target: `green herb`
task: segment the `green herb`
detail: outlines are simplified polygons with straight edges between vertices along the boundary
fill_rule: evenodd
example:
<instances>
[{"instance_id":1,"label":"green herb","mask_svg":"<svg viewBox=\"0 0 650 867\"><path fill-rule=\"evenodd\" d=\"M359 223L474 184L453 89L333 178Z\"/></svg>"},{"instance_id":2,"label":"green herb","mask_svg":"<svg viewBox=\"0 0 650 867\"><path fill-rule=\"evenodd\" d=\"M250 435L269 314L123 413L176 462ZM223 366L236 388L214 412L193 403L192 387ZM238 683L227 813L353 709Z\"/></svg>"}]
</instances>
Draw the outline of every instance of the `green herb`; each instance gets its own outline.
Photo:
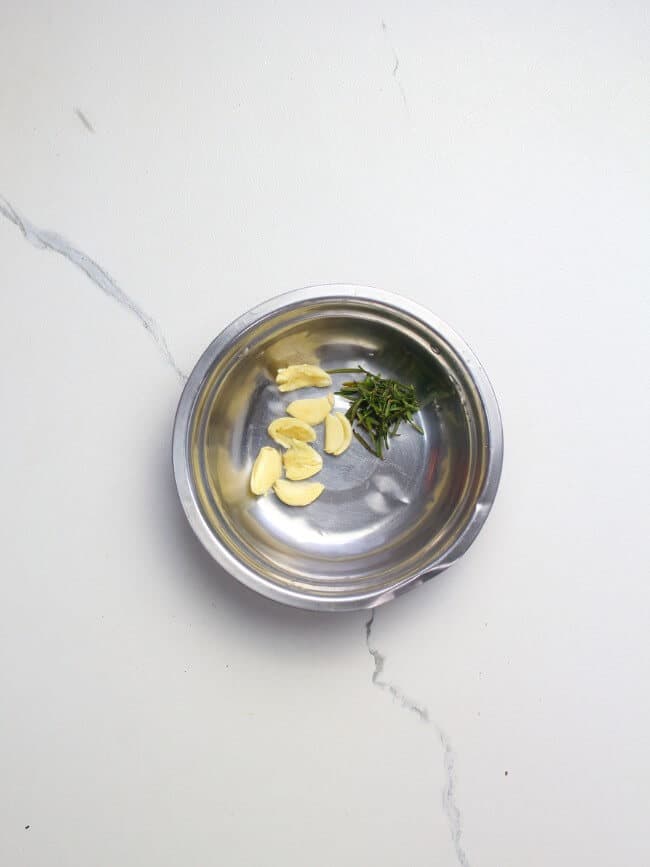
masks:
<instances>
[{"instance_id":1,"label":"green herb","mask_svg":"<svg viewBox=\"0 0 650 867\"><path fill-rule=\"evenodd\" d=\"M364 379L345 382L337 393L347 399L351 405L346 414L354 428L353 433L363 446L378 457L383 459L384 448L388 449L390 436L399 436L398 429L403 422L408 423L422 435L424 430L413 420L414 414L420 409L415 393L415 388L370 372L360 366L356 368L342 368L326 371L331 374L342 373L361 373L365 375Z\"/></svg>"}]
</instances>

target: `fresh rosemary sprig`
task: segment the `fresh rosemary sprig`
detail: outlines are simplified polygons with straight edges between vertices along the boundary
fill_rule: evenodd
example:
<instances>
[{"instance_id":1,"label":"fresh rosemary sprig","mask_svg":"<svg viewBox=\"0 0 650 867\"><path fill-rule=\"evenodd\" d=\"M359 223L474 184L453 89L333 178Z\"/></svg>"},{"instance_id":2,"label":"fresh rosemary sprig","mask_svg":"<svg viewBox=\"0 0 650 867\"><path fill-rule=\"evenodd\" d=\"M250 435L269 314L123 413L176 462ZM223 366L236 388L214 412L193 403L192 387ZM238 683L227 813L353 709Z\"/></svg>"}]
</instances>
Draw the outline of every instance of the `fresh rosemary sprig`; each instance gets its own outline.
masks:
<instances>
[{"instance_id":1,"label":"fresh rosemary sprig","mask_svg":"<svg viewBox=\"0 0 650 867\"><path fill-rule=\"evenodd\" d=\"M347 399L351 404L346 415L354 428L353 432L358 441L373 454L382 459L384 450L389 448L389 437L398 435L398 430L401 423L406 422L423 435L423 430L412 418L419 408L414 386L407 386L395 381L370 372L359 365L357 368L342 368L326 371L331 374L342 373L361 373L365 375L364 379L345 382L337 393Z\"/></svg>"}]
</instances>

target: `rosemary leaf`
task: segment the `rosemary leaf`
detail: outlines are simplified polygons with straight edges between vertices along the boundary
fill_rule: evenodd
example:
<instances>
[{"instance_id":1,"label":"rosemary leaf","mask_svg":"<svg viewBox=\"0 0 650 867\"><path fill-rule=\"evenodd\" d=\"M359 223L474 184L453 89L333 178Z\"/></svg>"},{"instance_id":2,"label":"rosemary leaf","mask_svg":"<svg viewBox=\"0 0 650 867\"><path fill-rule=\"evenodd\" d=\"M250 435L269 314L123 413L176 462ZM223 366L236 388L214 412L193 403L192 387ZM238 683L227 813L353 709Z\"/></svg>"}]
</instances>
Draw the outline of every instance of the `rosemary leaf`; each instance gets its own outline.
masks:
<instances>
[{"instance_id":1,"label":"rosemary leaf","mask_svg":"<svg viewBox=\"0 0 650 867\"><path fill-rule=\"evenodd\" d=\"M413 420L413 416L420 408L414 388L370 372L359 366L355 368L341 368L327 371L330 373L364 373L364 379L344 382L337 393L351 403L346 415L353 426L353 433L364 447L381 459L384 457L384 449L388 449L390 437L399 435L398 430L401 423L408 423L422 435L423 429ZM360 430L367 434L368 439L360 434Z\"/></svg>"}]
</instances>

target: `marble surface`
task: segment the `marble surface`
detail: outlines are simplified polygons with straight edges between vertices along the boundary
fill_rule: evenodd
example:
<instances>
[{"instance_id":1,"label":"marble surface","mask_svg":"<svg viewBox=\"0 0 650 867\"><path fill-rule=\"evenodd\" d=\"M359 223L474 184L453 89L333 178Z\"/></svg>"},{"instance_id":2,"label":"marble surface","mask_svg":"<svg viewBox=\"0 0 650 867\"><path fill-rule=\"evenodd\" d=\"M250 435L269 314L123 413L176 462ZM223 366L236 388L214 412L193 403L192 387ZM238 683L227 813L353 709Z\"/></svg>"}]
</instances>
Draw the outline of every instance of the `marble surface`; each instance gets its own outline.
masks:
<instances>
[{"instance_id":1,"label":"marble surface","mask_svg":"<svg viewBox=\"0 0 650 867\"><path fill-rule=\"evenodd\" d=\"M650 591L647 538L648 426L648 5L637 2L308 4L41 2L7 1L0 22L0 260L3 418L0 618L0 863L9 867L184 865L532 867L650 863L647 811L650 795ZM182 381L209 340L235 316L271 295L302 285L343 281L374 285L409 295L454 325L474 347L493 380L503 411L507 458L495 510L469 554L446 574L376 612L318 616L277 606L245 590L217 569L194 540L177 505L170 470L170 433Z\"/></svg>"}]
</instances>

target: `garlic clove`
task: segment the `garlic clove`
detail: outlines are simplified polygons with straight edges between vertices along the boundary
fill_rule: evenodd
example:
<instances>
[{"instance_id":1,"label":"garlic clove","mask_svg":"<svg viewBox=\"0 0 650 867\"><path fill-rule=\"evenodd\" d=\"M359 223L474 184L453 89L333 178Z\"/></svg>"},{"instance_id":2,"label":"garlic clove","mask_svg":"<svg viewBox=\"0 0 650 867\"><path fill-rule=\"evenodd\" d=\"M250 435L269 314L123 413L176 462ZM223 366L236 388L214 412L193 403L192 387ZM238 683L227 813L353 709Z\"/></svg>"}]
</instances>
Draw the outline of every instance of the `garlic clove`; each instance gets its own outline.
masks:
<instances>
[{"instance_id":1,"label":"garlic clove","mask_svg":"<svg viewBox=\"0 0 650 867\"><path fill-rule=\"evenodd\" d=\"M298 440L304 442L312 442L316 440L316 434L312 427L305 422L291 417L282 417L272 421L267 430L270 437L285 448L290 448L293 440Z\"/></svg>"},{"instance_id":2,"label":"garlic clove","mask_svg":"<svg viewBox=\"0 0 650 867\"><path fill-rule=\"evenodd\" d=\"M259 452L253 465L250 482L250 486L252 493L258 496L265 494L277 481L282 476L282 462L280 454L277 449L270 447L262 447Z\"/></svg>"},{"instance_id":3,"label":"garlic clove","mask_svg":"<svg viewBox=\"0 0 650 867\"><path fill-rule=\"evenodd\" d=\"M285 392L306 387L325 387L330 386L332 381L330 376L326 372L316 365L304 364L297 364L282 368L277 371L276 382L281 392Z\"/></svg>"},{"instance_id":4,"label":"garlic clove","mask_svg":"<svg viewBox=\"0 0 650 867\"><path fill-rule=\"evenodd\" d=\"M337 412L333 415L337 417L343 429L344 439L342 445L332 454L339 456L348 449L351 443L353 434L350 422L344 413Z\"/></svg>"},{"instance_id":5,"label":"garlic clove","mask_svg":"<svg viewBox=\"0 0 650 867\"><path fill-rule=\"evenodd\" d=\"M291 402L287 408L288 415L301 420L311 425L320 424L328 415L334 404L334 395L330 394L326 397L296 400Z\"/></svg>"},{"instance_id":6,"label":"garlic clove","mask_svg":"<svg viewBox=\"0 0 650 867\"><path fill-rule=\"evenodd\" d=\"M288 506L305 506L310 504L316 500L324 490L324 486L321 483L311 482L287 481L286 479L279 479L274 486L274 490L279 499Z\"/></svg>"},{"instance_id":7,"label":"garlic clove","mask_svg":"<svg viewBox=\"0 0 650 867\"><path fill-rule=\"evenodd\" d=\"M292 446L283 456L283 462L287 479L295 481L307 479L319 472L322 468L323 462L321 455L310 446L303 442L294 439Z\"/></svg>"},{"instance_id":8,"label":"garlic clove","mask_svg":"<svg viewBox=\"0 0 650 867\"><path fill-rule=\"evenodd\" d=\"M340 448L344 445L345 439L345 433L341 422L337 414L329 414L325 420L325 443L324 448L327 453L335 455Z\"/></svg>"}]
</instances>

